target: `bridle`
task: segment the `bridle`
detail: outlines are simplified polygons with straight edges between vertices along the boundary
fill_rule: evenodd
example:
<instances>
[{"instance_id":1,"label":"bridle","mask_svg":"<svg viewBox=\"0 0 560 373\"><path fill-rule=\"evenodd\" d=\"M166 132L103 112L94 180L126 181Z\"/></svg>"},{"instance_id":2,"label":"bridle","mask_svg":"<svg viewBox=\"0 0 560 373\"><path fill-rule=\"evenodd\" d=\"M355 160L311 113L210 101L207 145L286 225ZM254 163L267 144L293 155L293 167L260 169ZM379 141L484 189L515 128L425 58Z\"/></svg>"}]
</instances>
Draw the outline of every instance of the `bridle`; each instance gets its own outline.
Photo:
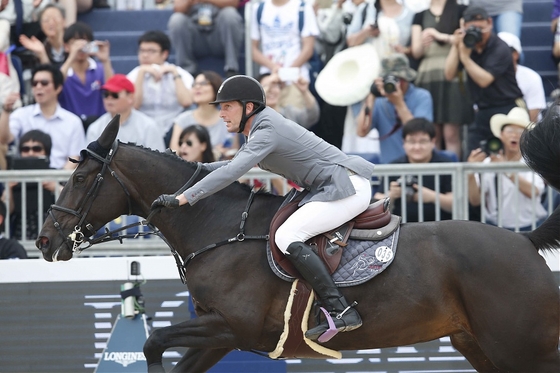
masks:
<instances>
[{"instance_id":1,"label":"bridle","mask_svg":"<svg viewBox=\"0 0 560 373\"><path fill-rule=\"evenodd\" d=\"M98 154L89 148L85 150L89 155L102 163L102 169L96 176L95 180L79 207L75 210L54 204L49 208L48 213L54 223L54 225L58 232L63 238L65 243L72 252L82 251L90 247L94 244L116 239L121 239L124 237L120 236L112 238L113 233L121 231L137 225L149 225L149 220L134 223L110 232L108 231L103 235L92 240L82 232L82 227L85 223L85 227L92 236L96 233L91 223L86 220L88 214L98 193L106 172L109 171L111 176L115 178L127 197L128 203L129 215L132 215L132 206L130 193L124 184L115 172L111 169L110 164L118 149L119 142L115 141L105 157ZM53 210L59 211L76 216L79 220L73 231L67 236L64 235L60 224L54 215ZM89 245L78 250L79 246L86 241ZM155 233L155 228L153 232L144 232L147 234Z\"/></svg>"},{"instance_id":2,"label":"bridle","mask_svg":"<svg viewBox=\"0 0 560 373\"><path fill-rule=\"evenodd\" d=\"M54 204L48 209L48 214L53 221L55 227L67 246L73 253L77 251L79 253L95 244L119 239L122 245L122 239L155 234L161 238L169 247L175 259L182 283L186 284L186 267L197 256L218 247L234 242L242 242L246 240L268 240L270 235L246 235L244 230L249 210L256 192L252 189L245 209L241 216L241 222L238 235L204 247L191 254L183 261L178 253L158 229L150 223L152 216L160 211L161 207L152 209L145 220L127 225L111 231L107 230L104 234L94 239L90 239L96 232L91 224L86 219L100 188L102 182L107 171L115 178L127 197L129 211L128 215L132 215L132 205L129 191L110 165L119 147L119 143L116 139L105 158L88 147L85 151L91 156L102 163L102 169L96 176L95 180L79 207L75 210ZM54 215L53 210L59 211L76 216L79 220L73 231L66 237L59 222ZM175 195L181 194L192 185L202 170L202 164L198 163L196 169L190 178L181 189L177 191ZM130 235L124 234L114 234L139 225L148 226L151 230ZM90 234L86 237L81 228L84 224ZM84 247L80 247L84 242L88 245Z\"/></svg>"}]
</instances>

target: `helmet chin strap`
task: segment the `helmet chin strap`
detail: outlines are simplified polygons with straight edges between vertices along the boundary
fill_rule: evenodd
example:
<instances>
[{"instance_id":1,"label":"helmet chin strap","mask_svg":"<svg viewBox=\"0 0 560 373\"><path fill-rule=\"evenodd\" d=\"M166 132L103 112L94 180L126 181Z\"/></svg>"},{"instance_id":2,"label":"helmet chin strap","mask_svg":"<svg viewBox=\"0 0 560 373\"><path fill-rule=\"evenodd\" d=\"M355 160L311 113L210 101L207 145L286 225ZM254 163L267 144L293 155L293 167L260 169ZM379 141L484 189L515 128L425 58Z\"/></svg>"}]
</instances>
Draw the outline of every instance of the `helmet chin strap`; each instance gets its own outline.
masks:
<instances>
[{"instance_id":1,"label":"helmet chin strap","mask_svg":"<svg viewBox=\"0 0 560 373\"><path fill-rule=\"evenodd\" d=\"M247 120L252 116L258 113L264 109L266 105L259 104L256 109L255 109L248 115L246 115L246 106L247 102L243 101L244 102L241 102L243 107L242 110L242 117L240 122L239 129L236 133L242 133L244 130ZM254 103L254 105L258 105L256 104Z\"/></svg>"}]
</instances>

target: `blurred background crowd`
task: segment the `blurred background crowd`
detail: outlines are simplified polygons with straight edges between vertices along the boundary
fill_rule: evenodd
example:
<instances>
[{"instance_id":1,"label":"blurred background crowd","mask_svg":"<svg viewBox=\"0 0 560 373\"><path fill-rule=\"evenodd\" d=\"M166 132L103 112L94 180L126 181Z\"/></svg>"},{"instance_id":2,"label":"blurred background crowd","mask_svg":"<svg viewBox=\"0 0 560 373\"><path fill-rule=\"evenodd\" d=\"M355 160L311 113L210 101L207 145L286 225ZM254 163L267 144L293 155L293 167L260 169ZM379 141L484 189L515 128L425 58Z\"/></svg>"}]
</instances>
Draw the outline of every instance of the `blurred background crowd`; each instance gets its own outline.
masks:
<instances>
[{"instance_id":1,"label":"blurred background crowd","mask_svg":"<svg viewBox=\"0 0 560 373\"><path fill-rule=\"evenodd\" d=\"M227 132L217 107L211 105L223 80L237 74L252 75L262 83L270 107L348 153L358 154L375 163L494 162L523 162L519 150L520 133L542 117L558 95L560 64L560 0L269 0L250 2L243 0L0 0L0 168L14 168L16 158L45 158L47 162L28 164L26 168L72 169L76 165L69 161L99 135L113 116L122 116L118 139L162 151L168 147L187 161L207 162L232 158L245 139ZM450 219L452 189L448 180L425 177L419 189L417 181L391 180L376 191L376 198L391 196L398 213L401 188L411 185L412 202L417 202L419 192L426 207L432 205L422 220ZM491 198L480 198L496 192L497 184L475 174L469 181L469 201L474 207L486 202L489 218L496 211ZM519 174L505 176L506 193L527 198L544 192L544 182ZM441 199L441 212L434 212L434 182ZM62 186L51 182L43 187L53 193ZM3 185L3 200L14 194L4 192L15 187ZM273 192L282 194L286 189L273 185ZM537 218L544 218L546 211L536 211Z\"/></svg>"}]
</instances>

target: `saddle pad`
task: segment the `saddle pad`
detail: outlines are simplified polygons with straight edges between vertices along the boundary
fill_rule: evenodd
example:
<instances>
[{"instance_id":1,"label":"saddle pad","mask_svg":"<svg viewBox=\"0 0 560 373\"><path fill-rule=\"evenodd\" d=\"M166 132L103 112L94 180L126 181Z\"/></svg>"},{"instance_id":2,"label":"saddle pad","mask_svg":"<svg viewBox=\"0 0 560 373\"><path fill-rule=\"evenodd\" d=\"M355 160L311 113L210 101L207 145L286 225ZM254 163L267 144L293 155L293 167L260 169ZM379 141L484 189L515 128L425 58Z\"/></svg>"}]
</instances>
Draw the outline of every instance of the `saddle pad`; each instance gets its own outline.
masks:
<instances>
[{"instance_id":1,"label":"saddle pad","mask_svg":"<svg viewBox=\"0 0 560 373\"><path fill-rule=\"evenodd\" d=\"M337 287L347 287L361 284L373 278L387 268L392 262L396 254L397 245L400 226L394 233L379 241L354 240L352 239L348 240L348 245L342 249L342 257L339 265L332 275L332 277ZM284 271L276 262L272 256L269 245L267 242L267 256L269 264L273 272L283 280L293 282L295 278Z\"/></svg>"}]
</instances>

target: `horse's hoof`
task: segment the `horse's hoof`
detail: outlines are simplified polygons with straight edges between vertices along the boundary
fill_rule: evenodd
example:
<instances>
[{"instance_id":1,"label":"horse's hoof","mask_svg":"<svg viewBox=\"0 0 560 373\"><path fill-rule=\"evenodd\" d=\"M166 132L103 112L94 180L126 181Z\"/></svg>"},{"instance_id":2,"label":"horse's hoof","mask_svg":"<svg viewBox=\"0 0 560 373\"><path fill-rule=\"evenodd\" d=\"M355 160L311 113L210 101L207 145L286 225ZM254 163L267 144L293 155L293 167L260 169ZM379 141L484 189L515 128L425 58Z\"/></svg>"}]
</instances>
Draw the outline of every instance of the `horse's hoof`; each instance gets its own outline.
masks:
<instances>
[{"instance_id":1,"label":"horse's hoof","mask_svg":"<svg viewBox=\"0 0 560 373\"><path fill-rule=\"evenodd\" d=\"M148 373L165 373L165 369L163 367L162 363L154 363L149 365L148 366Z\"/></svg>"}]
</instances>

